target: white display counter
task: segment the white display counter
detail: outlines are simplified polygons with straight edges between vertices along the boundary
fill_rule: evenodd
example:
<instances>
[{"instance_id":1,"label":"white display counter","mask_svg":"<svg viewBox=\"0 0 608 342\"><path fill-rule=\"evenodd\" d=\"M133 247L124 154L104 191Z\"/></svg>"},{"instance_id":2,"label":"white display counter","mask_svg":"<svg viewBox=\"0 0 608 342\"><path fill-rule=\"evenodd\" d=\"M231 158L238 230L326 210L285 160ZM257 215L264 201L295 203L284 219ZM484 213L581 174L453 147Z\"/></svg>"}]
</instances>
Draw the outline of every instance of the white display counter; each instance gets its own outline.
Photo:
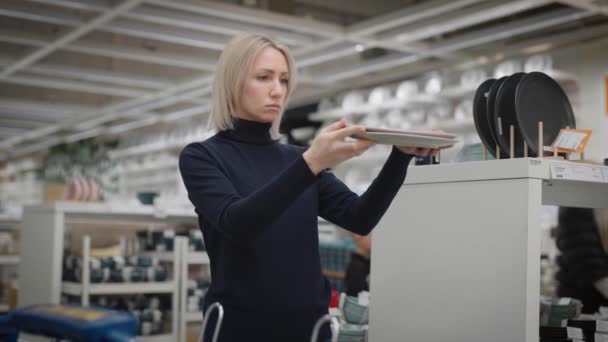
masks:
<instances>
[{"instance_id":1,"label":"white display counter","mask_svg":"<svg viewBox=\"0 0 608 342\"><path fill-rule=\"evenodd\" d=\"M426 342L449 341L485 342L539 342L540 244L540 213L542 205L589 207L608 207L608 168L583 164L534 159L505 160L413 167L409 170L406 183L373 233L371 280L370 341L407 341Z\"/></svg>"}]
</instances>

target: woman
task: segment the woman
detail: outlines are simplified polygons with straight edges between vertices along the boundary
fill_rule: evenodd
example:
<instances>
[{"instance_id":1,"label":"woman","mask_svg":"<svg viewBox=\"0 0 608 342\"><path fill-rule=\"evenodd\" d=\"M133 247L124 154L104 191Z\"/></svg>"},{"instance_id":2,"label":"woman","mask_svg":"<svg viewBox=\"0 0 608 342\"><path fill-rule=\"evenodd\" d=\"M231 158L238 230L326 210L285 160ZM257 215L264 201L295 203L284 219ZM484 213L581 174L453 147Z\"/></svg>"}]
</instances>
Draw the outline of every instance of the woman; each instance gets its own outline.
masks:
<instances>
[{"instance_id":1,"label":"woman","mask_svg":"<svg viewBox=\"0 0 608 342\"><path fill-rule=\"evenodd\" d=\"M219 339L223 342L261 341L268 342L309 342L315 321L327 312L331 291L329 283L322 275L319 255L317 221L319 216L361 235L367 235L378 222L403 183L408 165L414 154L433 154L438 151L405 147L394 148L376 180L362 196L357 196L327 170L365 151L374 144L368 141L344 141L348 137L366 130L360 126L349 126L342 120L322 130L308 149L277 143L278 129L283 111L295 85L296 69L288 48L260 34L236 37L225 48L219 59L215 76L210 126L219 132L205 141L189 144L180 155L180 170L191 201L196 208L210 260L212 282L205 299L204 310L216 301L223 305L225 313ZM330 337L329 328L322 332L323 341ZM209 342L213 329L209 329L205 336Z\"/></svg>"}]
</instances>

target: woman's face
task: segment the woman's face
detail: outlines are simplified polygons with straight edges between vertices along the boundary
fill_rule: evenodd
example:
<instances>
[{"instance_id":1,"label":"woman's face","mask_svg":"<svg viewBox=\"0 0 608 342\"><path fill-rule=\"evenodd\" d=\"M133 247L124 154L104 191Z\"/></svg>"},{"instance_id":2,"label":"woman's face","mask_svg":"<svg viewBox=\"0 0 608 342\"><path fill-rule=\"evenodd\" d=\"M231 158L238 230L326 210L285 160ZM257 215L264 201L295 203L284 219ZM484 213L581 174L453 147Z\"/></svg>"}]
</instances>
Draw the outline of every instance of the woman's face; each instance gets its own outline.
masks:
<instances>
[{"instance_id":1,"label":"woman's face","mask_svg":"<svg viewBox=\"0 0 608 342\"><path fill-rule=\"evenodd\" d=\"M283 109L284 101L287 93L289 78L289 71L287 63L283 54L275 48L267 47L260 51L256 57L251 68L248 72L242 85L242 95L238 102L238 107L235 115L240 118L252 121L271 123L275 119Z\"/></svg>"}]
</instances>

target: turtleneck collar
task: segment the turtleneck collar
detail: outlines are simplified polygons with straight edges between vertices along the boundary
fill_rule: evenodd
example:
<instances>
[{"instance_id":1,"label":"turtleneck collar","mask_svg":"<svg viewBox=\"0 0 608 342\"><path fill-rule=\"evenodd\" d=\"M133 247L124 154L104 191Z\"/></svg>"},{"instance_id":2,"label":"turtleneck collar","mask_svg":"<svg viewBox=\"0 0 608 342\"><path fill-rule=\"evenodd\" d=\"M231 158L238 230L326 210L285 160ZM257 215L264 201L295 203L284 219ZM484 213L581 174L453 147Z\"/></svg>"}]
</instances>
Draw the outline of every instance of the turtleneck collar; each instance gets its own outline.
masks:
<instances>
[{"instance_id":1,"label":"turtleneck collar","mask_svg":"<svg viewBox=\"0 0 608 342\"><path fill-rule=\"evenodd\" d=\"M224 137L233 140L246 143L263 145L264 144L271 144L277 142L271 138L270 129L273 123L264 123L237 118L233 118L233 124L234 128L222 131L219 134Z\"/></svg>"}]
</instances>

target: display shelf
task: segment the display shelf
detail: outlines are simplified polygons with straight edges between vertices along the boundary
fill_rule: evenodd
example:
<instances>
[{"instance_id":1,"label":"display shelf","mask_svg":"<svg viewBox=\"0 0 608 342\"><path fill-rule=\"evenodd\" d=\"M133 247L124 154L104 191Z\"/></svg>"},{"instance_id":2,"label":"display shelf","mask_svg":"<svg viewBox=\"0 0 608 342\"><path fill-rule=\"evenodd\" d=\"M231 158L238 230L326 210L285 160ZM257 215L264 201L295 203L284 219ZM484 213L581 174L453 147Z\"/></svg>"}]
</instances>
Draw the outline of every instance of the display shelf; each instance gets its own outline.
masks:
<instances>
[{"instance_id":1,"label":"display shelf","mask_svg":"<svg viewBox=\"0 0 608 342\"><path fill-rule=\"evenodd\" d=\"M19 262L19 256L17 255L0 255L0 265L17 265Z\"/></svg>"},{"instance_id":2,"label":"display shelf","mask_svg":"<svg viewBox=\"0 0 608 342\"><path fill-rule=\"evenodd\" d=\"M355 109L350 109L336 108L309 114L309 119L312 121L320 121L340 119L344 117L351 117L364 116L371 112L382 110L399 109L410 109L423 107L436 104L442 101L441 97L435 95L423 94L419 94L407 100L399 99L391 99L380 104L376 105L368 104L364 104Z\"/></svg>"},{"instance_id":3,"label":"display shelf","mask_svg":"<svg viewBox=\"0 0 608 342\"><path fill-rule=\"evenodd\" d=\"M69 218L77 217L83 219L109 219L132 220L160 219L172 221L177 220L194 221L197 217L193 209L185 208L177 208L165 209L152 206L138 205L126 205L123 203L93 203L71 202L56 202L52 204L46 204L28 207L27 209L31 212L45 213L54 212L62 213Z\"/></svg>"},{"instance_id":4,"label":"display shelf","mask_svg":"<svg viewBox=\"0 0 608 342\"><path fill-rule=\"evenodd\" d=\"M187 285L189 280L190 267L194 265L209 265L209 259L206 252L197 252L189 250L187 241L183 241L184 245L181 249L182 253L180 257L183 260L187 260L187 262L181 262L180 279L180 330L179 328L180 333L179 342L187 342L187 323L197 322L201 322L203 316L201 311L193 312L186 312L188 295Z\"/></svg>"},{"instance_id":5,"label":"display shelf","mask_svg":"<svg viewBox=\"0 0 608 342\"><path fill-rule=\"evenodd\" d=\"M130 179L125 186L130 189L131 188L143 187L147 186L158 185L174 184L179 181L178 174L176 173L173 175L163 175L162 177L146 178L135 177Z\"/></svg>"},{"instance_id":6,"label":"display shelf","mask_svg":"<svg viewBox=\"0 0 608 342\"><path fill-rule=\"evenodd\" d=\"M174 160L166 161L153 163L145 164L141 166L131 167L123 167L118 171L128 175L139 175L143 173L168 169L174 168L178 168L178 160L176 159Z\"/></svg>"},{"instance_id":7,"label":"display shelf","mask_svg":"<svg viewBox=\"0 0 608 342\"><path fill-rule=\"evenodd\" d=\"M479 85L459 85L457 86L449 87L442 90L440 94L441 98L452 99L457 99L465 97L470 96L472 97L476 90Z\"/></svg>"},{"instance_id":8,"label":"display shelf","mask_svg":"<svg viewBox=\"0 0 608 342\"><path fill-rule=\"evenodd\" d=\"M115 150L108 153L111 160L115 160L129 157L136 156L153 153L157 153L163 151L176 151L181 149L188 143L184 142L174 142L172 143L158 143L135 146L127 148Z\"/></svg>"},{"instance_id":9,"label":"display shelf","mask_svg":"<svg viewBox=\"0 0 608 342\"><path fill-rule=\"evenodd\" d=\"M201 311L198 311L194 312L186 312L184 316L184 319L186 323L201 322L202 322L203 318L203 312Z\"/></svg>"},{"instance_id":10,"label":"display shelf","mask_svg":"<svg viewBox=\"0 0 608 342\"><path fill-rule=\"evenodd\" d=\"M149 282L127 283L109 283L89 284L89 295L133 294L142 294L165 293L170 293L174 291L177 286L176 282L172 281L165 282ZM63 282L62 287L62 292L70 295L79 296L83 294L83 284L71 282Z\"/></svg>"},{"instance_id":11,"label":"display shelf","mask_svg":"<svg viewBox=\"0 0 608 342\"><path fill-rule=\"evenodd\" d=\"M552 205L597 208L608 206L608 179L590 182L585 170L594 175L607 171L608 167L545 159L525 158L410 167L403 189L398 193L374 232L370 274L371 294L370 341L412 340L439 341L448 337L452 340L476 342L485 342L489 340L538 342L541 238L541 211L543 205ZM577 169L570 179L560 178L554 167L558 166ZM459 317L459 319L438 319L435 313L441 311L443 317ZM445 290L446 283L449 288L445 295L437 296L438 291ZM463 308L475 314L462 317ZM417 310L402 310L413 306Z\"/></svg>"},{"instance_id":12,"label":"display shelf","mask_svg":"<svg viewBox=\"0 0 608 342\"><path fill-rule=\"evenodd\" d=\"M208 254L205 252L189 252L187 262L192 265L208 265L210 262Z\"/></svg>"},{"instance_id":13,"label":"display shelf","mask_svg":"<svg viewBox=\"0 0 608 342\"><path fill-rule=\"evenodd\" d=\"M459 133L468 132L475 129L474 122L472 118L465 120L457 120L453 119L438 121L436 125L431 126L427 125L418 126L411 130L443 130L450 133Z\"/></svg>"},{"instance_id":14,"label":"display shelf","mask_svg":"<svg viewBox=\"0 0 608 342\"><path fill-rule=\"evenodd\" d=\"M576 75L573 74L562 70L553 69L551 70L544 71L545 73L557 81L576 81L577 79Z\"/></svg>"},{"instance_id":15,"label":"display shelf","mask_svg":"<svg viewBox=\"0 0 608 342\"><path fill-rule=\"evenodd\" d=\"M193 211L185 212L181 210L162 210L152 207L130 207L104 203L74 203L60 202L52 204L25 207L21 235L21 243L29 248L21 250L19 269L19 296L18 301L21 306L43 303L60 304L62 293L79 296L81 306L90 305L90 295L119 295L166 293L171 297L171 334L169 338L161 337L161 341L176 341L180 333L178 320L180 311L179 297L182 248L187 244L187 239L179 236L175 237L173 264L169 277L170 281L162 282L113 283L90 284L89 262L91 247L90 236L83 237L82 256L82 283L62 282L62 271L65 235L70 226L69 222L92 222L104 226L117 224L129 230L135 222L148 225L151 222L164 224L185 222L192 223L197 221Z\"/></svg>"},{"instance_id":16,"label":"display shelf","mask_svg":"<svg viewBox=\"0 0 608 342\"><path fill-rule=\"evenodd\" d=\"M188 255L187 263L193 265L198 265L196 264L204 265L208 265L210 261L208 256L206 252L189 252ZM146 256L158 258L159 261L171 261L174 257L172 252L159 252L150 251L141 254L144 256Z\"/></svg>"}]
</instances>

